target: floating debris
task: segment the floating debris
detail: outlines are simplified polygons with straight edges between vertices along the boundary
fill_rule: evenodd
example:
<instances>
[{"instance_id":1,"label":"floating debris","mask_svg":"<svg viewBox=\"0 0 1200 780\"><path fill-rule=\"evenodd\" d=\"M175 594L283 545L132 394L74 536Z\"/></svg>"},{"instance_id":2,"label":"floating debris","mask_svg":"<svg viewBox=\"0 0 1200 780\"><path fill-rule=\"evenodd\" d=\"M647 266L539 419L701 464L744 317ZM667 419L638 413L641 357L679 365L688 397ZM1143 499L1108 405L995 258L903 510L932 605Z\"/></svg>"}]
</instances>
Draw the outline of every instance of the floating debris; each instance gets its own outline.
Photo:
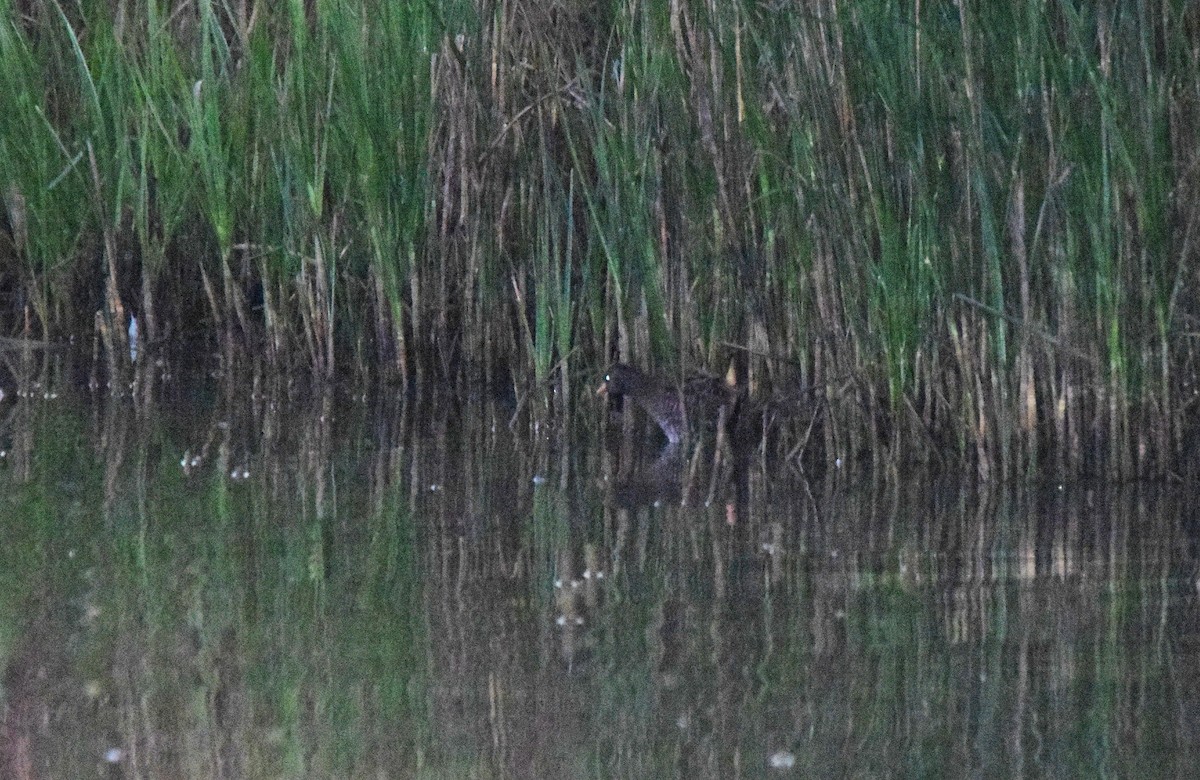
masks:
<instances>
[{"instance_id":1,"label":"floating debris","mask_svg":"<svg viewBox=\"0 0 1200 780\"><path fill-rule=\"evenodd\" d=\"M191 455L190 450L186 450L181 460L180 465L186 475L190 476L191 472L201 464L202 460L201 455Z\"/></svg>"}]
</instances>

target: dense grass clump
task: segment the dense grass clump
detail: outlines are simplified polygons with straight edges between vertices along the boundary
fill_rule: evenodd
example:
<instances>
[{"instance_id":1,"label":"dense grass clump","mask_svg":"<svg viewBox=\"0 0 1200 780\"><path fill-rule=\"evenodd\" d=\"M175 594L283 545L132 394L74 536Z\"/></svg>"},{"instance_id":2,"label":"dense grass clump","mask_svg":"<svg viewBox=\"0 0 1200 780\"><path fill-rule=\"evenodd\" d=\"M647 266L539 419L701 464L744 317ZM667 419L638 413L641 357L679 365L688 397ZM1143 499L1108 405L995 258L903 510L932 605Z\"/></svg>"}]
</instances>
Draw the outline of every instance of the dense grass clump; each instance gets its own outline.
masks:
<instances>
[{"instance_id":1,"label":"dense grass clump","mask_svg":"<svg viewBox=\"0 0 1200 780\"><path fill-rule=\"evenodd\" d=\"M677 373L698 365L719 369L734 355L754 390L822 400L824 457L884 461L923 452L953 461L968 457L983 475L1102 470L1125 476L1173 473L1190 435L1194 410L1200 102L1200 11L1176 0L1137 4L812 2L798 6L735 2L573 4L369 3L358 0L270 3L247 0L85 0L30 3L0 0L0 182L6 206L0 253L7 328L48 335L96 331L115 372L125 371L127 317L136 312L143 342L207 333L225 354L248 352L279 368L468 381L504 376L559 384L558 405L577 395L570 379L619 357Z\"/></svg>"}]
</instances>

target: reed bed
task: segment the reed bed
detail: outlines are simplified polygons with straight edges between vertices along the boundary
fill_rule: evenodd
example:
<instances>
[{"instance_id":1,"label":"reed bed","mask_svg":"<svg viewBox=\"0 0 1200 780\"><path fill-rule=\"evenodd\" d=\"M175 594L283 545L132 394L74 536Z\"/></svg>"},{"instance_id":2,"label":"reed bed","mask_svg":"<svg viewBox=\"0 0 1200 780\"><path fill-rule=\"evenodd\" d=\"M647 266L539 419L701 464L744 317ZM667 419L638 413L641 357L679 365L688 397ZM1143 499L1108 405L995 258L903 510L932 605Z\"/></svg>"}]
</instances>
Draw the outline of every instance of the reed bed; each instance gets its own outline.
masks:
<instances>
[{"instance_id":1,"label":"reed bed","mask_svg":"<svg viewBox=\"0 0 1200 780\"><path fill-rule=\"evenodd\" d=\"M0 0L0 180L5 205L0 247L6 328L43 337L95 333L113 378L129 375L129 317L136 316L143 345L202 335L225 357L246 353L273 368L373 379L509 382L533 391L531 409L565 416L591 376L615 357L679 374L698 365L721 371L732 356L753 391L821 405L819 460L892 467L914 458L972 465L982 477L1100 473L1121 477L1183 475L1195 425L1200 76L1200 12L1191 3L894 3L881 0L818 0L802 4L695 1L592 4L206 0ZM776 425L783 451L810 428L784 414Z\"/></svg>"}]
</instances>

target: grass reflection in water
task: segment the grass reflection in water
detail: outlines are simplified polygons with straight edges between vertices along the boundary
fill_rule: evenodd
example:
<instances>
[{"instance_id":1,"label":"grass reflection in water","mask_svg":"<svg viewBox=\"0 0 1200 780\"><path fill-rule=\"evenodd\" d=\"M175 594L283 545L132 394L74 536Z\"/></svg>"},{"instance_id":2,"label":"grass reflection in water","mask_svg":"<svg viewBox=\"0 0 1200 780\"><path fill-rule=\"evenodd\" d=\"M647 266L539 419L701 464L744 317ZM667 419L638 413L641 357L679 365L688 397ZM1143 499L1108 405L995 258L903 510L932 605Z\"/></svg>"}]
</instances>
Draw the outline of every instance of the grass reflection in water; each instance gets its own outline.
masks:
<instances>
[{"instance_id":1,"label":"grass reflection in water","mask_svg":"<svg viewBox=\"0 0 1200 780\"><path fill-rule=\"evenodd\" d=\"M626 439L606 445L584 419L535 434L509 409L404 397L383 404L270 388L252 392L197 391L140 405L72 396L10 400L3 409L5 545L0 554L0 659L4 667L0 755L6 776L90 776L107 760L147 776L687 777L955 775L1078 775L1181 774L1197 760L1196 605L1196 534L1184 489L1155 485L995 488L927 476L849 485L831 476L809 483L766 460L735 464L711 481L704 449L662 456Z\"/></svg>"}]
</instances>

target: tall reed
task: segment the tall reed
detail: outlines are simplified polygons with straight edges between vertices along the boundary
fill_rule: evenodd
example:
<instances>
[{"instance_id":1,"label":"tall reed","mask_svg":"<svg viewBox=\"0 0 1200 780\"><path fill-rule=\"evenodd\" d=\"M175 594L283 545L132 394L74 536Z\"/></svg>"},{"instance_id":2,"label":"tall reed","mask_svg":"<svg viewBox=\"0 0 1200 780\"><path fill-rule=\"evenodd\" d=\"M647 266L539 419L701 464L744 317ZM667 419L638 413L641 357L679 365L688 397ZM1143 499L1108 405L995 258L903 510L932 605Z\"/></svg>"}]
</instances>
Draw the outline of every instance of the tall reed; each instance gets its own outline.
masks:
<instances>
[{"instance_id":1,"label":"tall reed","mask_svg":"<svg viewBox=\"0 0 1200 780\"><path fill-rule=\"evenodd\" d=\"M187 2L90 0L30 9L0 1L0 174L5 195L5 287L49 333L91 329L97 310L112 337L129 300L164 333L207 328L226 352L265 350L279 367L465 381L511 377L518 388L559 382L558 412L571 409L572 377L622 358L678 376L697 366L722 371L732 357L753 391L822 410L820 457L836 465L968 460L985 477L1104 471L1124 476L1176 473L1195 415L1195 228L1198 218L1196 9L1166 0L1137 6L900 4L879 0L815 0L800 9L707 0L586 6L427 4ZM783 412L783 444L808 431L811 415Z\"/></svg>"}]
</instances>

